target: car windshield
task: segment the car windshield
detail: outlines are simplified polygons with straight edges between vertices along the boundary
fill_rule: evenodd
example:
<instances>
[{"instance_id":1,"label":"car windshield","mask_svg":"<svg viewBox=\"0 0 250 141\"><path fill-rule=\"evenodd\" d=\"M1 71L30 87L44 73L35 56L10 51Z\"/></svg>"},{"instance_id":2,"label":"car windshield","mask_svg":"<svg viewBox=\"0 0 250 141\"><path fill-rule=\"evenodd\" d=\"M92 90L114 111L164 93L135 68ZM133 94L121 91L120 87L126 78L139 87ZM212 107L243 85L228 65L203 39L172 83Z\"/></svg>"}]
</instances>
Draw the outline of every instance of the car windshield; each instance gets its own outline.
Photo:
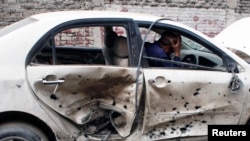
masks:
<instances>
[{"instance_id":1,"label":"car windshield","mask_svg":"<svg viewBox=\"0 0 250 141\"><path fill-rule=\"evenodd\" d=\"M36 21L37 21L37 20L31 17L27 18L26 18L15 23L5 27L1 29L0 30L0 37L5 35L18 29L27 25Z\"/></svg>"},{"instance_id":2,"label":"car windshield","mask_svg":"<svg viewBox=\"0 0 250 141\"><path fill-rule=\"evenodd\" d=\"M189 39L184 36L182 36L182 46L183 48L182 49L194 50L198 50L199 51L211 53L212 52L203 46Z\"/></svg>"}]
</instances>

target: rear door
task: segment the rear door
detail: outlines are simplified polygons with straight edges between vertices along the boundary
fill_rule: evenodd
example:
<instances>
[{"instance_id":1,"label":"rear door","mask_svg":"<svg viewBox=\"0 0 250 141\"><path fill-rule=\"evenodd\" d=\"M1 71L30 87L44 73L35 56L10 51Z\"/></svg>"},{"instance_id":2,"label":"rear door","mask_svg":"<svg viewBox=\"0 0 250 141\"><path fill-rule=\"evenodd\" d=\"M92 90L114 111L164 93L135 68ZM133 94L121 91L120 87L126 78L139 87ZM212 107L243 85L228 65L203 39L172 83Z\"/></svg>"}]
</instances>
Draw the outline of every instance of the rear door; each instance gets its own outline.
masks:
<instances>
[{"instance_id":1,"label":"rear door","mask_svg":"<svg viewBox=\"0 0 250 141\"><path fill-rule=\"evenodd\" d=\"M55 34L46 38L47 42L42 50L34 54L27 68L27 74L29 83L34 93L42 102L61 115L80 125L86 134L100 136L104 133L111 131L112 134L118 134L123 137L128 136L130 133L135 116L136 111L135 100L135 95L141 96L142 82L138 86L138 91L136 91L136 68L132 67L134 63L133 58L129 50L137 44L132 42L134 28L133 21L128 19L123 19L117 20L113 19L106 23L101 20L89 21L85 22L81 20L76 22L77 27L73 27L73 21L68 29L66 25L62 26L62 30L53 31ZM107 46L105 36L108 30L116 31L118 36L124 39L121 43L113 39L117 46L123 46L118 49L123 51L122 53L127 52L127 55L123 54L120 56L110 56L113 60L114 64L108 64L103 54L103 48ZM142 75L139 75L139 83L143 80Z\"/></svg>"}]
</instances>

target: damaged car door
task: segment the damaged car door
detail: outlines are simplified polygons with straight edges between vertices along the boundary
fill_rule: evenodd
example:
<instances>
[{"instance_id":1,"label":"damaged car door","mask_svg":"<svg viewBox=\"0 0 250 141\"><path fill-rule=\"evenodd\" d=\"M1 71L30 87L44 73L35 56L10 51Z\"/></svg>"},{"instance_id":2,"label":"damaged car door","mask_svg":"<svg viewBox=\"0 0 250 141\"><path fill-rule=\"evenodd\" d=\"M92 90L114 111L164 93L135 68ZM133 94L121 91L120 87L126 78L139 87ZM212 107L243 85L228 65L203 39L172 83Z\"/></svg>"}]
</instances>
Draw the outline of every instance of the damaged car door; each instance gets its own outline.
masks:
<instances>
[{"instance_id":1,"label":"damaged car door","mask_svg":"<svg viewBox=\"0 0 250 141\"><path fill-rule=\"evenodd\" d=\"M239 67L236 62L219 50L214 45L209 44L196 34L184 31L177 27L172 27L164 29L180 34L183 40L185 38L190 38L190 43L194 48L185 47L186 44L182 43L182 47L181 51L182 55L190 56L194 56L195 60L195 64L181 60L181 62L177 62L169 61L172 63L176 63L180 67L173 68L147 67L143 68L146 86L146 98L144 124L143 133L148 135L153 140L161 140L161 139L193 137L199 137L207 135L207 126L215 124L237 124L240 118L244 99L246 95L244 86L242 82L244 79L244 74L239 73L237 69ZM144 60L152 59L157 60L157 58L152 58L144 56ZM158 29L154 31L162 31L163 29ZM193 46L197 44L202 47ZM161 58L157 61L163 61ZM185 58L185 56L181 56L181 58Z\"/></svg>"},{"instance_id":2,"label":"damaged car door","mask_svg":"<svg viewBox=\"0 0 250 141\"><path fill-rule=\"evenodd\" d=\"M27 68L27 73L29 82L34 94L40 101L58 113L62 116L67 118L75 123L85 134L94 138L106 138L110 135L114 134L118 134L122 137L126 137L130 134L136 114L136 103L135 96L138 94L138 98L140 98L142 87L143 76L140 74L137 81L137 73L136 68L130 67L133 63L133 59L129 51L131 47L131 39L134 26L132 21L124 19L124 21L118 20L104 24L101 19L102 25L97 21L85 25L81 27L73 28L71 22L71 28L63 28L64 30L57 33L54 37L49 39L44 48L49 48L50 52L44 50L36 55ZM94 39L86 37L84 43L91 43L82 48L80 45L68 46L61 46L57 45L56 40L71 31L88 31L88 34L93 34ZM104 38L106 41L107 29L115 30L118 29L122 34L110 39L114 40L112 44L115 47L108 47L117 55L110 56L111 63L104 62L106 59L103 55L103 48L111 44L103 43ZM138 93L136 94L136 81L141 82L138 85ZM75 35L71 33L70 36Z\"/></svg>"}]
</instances>

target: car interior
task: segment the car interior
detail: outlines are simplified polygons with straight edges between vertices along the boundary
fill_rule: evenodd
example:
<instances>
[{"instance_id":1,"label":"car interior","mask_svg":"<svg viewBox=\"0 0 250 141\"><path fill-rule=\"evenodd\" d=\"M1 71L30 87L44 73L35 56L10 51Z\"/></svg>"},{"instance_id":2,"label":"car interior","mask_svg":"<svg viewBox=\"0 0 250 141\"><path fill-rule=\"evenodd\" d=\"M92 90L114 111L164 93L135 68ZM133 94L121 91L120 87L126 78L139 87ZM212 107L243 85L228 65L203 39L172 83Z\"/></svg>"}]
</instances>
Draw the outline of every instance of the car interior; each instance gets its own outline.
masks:
<instances>
[{"instance_id":1,"label":"car interior","mask_svg":"<svg viewBox=\"0 0 250 141\"><path fill-rule=\"evenodd\" d=\"M108 65L125 67L130 66L129 53L129 47L126 28L122 26L112 26L88 26L73 28L69 28L62 31L56 34L53 39L51 39L41 51L34 56L31 65L40 64L49 64L53 65L66 64L75 64L98 65ZM181 45L181 63L172 61L172 63L176 63L182 66L181 69L196 69L213 70L225 71L223 64L222 58L215 54L204 46L191 39L188 38L180 34L182 42ZM156 42L160 37L162 31L163 33L163 29L155 28L150 31L145 42ZM143 40L147 31L147 27L140 27L139 29L140 31L142 40ZM147 62L149 58L144 52L143 59L143 67L150 67ZM158 58L152 58L157 61Z\"/></svg>"},{"instance_id":2,"label":"car interior","mask_svg":"<svg viewBox=\"0 0 250 141\"><path fill-rule=\"evenodd\" d=\"M204 46L189 38L176 32L181 38L181 53L180 60L181 58L181 63L176 62L172 62L178 64L182 66L181 69L198 69L202 70L202 69L206 70L210 70L217 69L221 71L225 71L223 64L222 58L220 57ZM158 40L159 40L161 33L165 30L157 28L155 29L153 28L149 33L149 34L145 41L147 44L147 42L152 43ZM146 27L143 26L139 28L141 33L146 33L148 29L148 27ZM157 60L157 58L150 58L146 56L143 56L144 59L152 59ZM143 37L146 35L142 35L142 39L146 39ZM159 61L163 61L160 58ZM171 56L173 57L173 53Z\"/></svg>"},{"instance_id":3,"label":"car interior","mask_svg":"<svg viewBox=\"0 0 250 141\"><path fill-rule=\"evenodd\" d=\"M53 39L49 41L55 43L46 43L46 46L38 53L33 57L31 65L39 64L62 65L76 64L101 65L108 65L121 66L125 67L129 65L128 41L127 41L125 28L121 27L125 35L119 35L115 32L113 30L114 27L107 27L97 26L93 27L79 27L80 31L85 31L91 28L92 30L92 35L94 35L94 38L89 37L90 33L86 35L79 36L77 35L85 33L79 33L79 30L73 28L64 30L56 34ZM55 54L55 56L52 55Z\"/></svg>"}]
</instances>

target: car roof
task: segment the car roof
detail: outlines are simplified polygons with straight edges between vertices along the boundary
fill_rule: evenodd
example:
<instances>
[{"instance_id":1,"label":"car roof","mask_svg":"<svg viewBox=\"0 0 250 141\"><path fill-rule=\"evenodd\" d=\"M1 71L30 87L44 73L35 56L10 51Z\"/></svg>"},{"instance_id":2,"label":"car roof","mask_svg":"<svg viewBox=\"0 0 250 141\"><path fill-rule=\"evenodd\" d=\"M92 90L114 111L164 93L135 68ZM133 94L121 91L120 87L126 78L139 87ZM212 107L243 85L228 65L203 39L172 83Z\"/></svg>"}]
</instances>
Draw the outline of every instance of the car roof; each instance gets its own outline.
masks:
<instances>
[{"instance_id":1,"label":"car roof","mask_svg":"<svg viewBox=\"0 0 250 141\"><path fill-rule=\"evenodd\" d=\"M160 22L178 26L181 27L186 28L193 31L193 32L197 32L197 30L195 30L191 27L184 24L180 22L175 21L166 17L159 16L151 14L143 13L128 12L114 11L106 11L88 10L71 10L67 11L61 11L49 12L37 14L30 16L31 17L39 21L43 21L44 22L53 20L54 23L57 24L68 21L80 19L109 19L107 18L114 19L132 19L135 21L155 22L156 21L161 19L165 19L158 22Z\"/></svg>"},{"instance_id":2,"label":"car roof","mask_svg":"<svg viewBox=\"0 0 250 141\"><path fill-rule=\"evenodd\" d=\"M9 58L10 54L15 56L15 59L12 59L13 63L24 62L23 56L27 56L30 52L31 48L39 42L37 41L46 34L49 34L50 30L64 23L74 21L85 19L101 19L100 22L105 21L105 19L131 19L137 21L147 22L148 24L153 23L161 19L166 19L168 18L159 16L146 14L142 13L124 12L112 11L105 11L81 10L77 11L64 11L50 12L33 15L13 24L6 27L0 30L0 43L5 45L8 49L4 48L0 48L1 57L5 58ZM182 28L186 31L193 33L195 33L201 37L207 40L211 41L213 40L199 31L195 30L195 29L181 23L170 20L164 20L159 22L177 27L178 28ZM220 48L230 54L235 55L225 48L225 47ZM15 39L15 42L9 42L14 39ZM4 64L5 59L3 59L1 60ZM15 51L13 54L13 49Z\"/></svg>"},{"instance_id":3,"label":"car roof","mask_svg":"<svg viewBox=\"0 0 250 141\"><path fill-rule=\"evenodd\" d=\"M47 30L63 23L70 21L85 19L131 19L135 21L145 22L152 23L158 21L158 22L176 26L181 27L184 29L187 29L198 34L199 34L204 37L204 34L186 25L179 22L174 21L164 17L153 15L142 13L127 12L113 11L105 11L85 10L72 10L68 11L61 11L49 12L32 15L22 20L29 23L33 22L29 26L25 26L31 30L42 31ZM3 32L5 31L1 31L0 33ZM2 28L5 30L7 29Z\"/></svg>"},{"instance_id":4,"label":"car roof","mask_svg":"<svg viewBox=\"0 0 250 141\"><path fill-rule=\"evenodd\" d=\"M87 10L71 10L67 11L59 11L42 13L30 16L31 17L44 25L48 23L51 27L52 26L69 21L81 19L109 19L107 18L114 19L131 19L135 21L147 22L151 22L151 23L155 22L159 20L158 22L172 25L181 27L185 29L187 29L200 35L204 37L204 34L201 34L201 32L196 30L195 29L180 22L177 22L168 18L150 14L142 13L129 12L111 11L105 11ZM160 20L161 19L165 19L164 20ZM53 23L50 22L53 21Z\"/></svg>"},{"instance_id":5,"label":"car roof","mask_svg":"<svg viewBox=\"0 0 250 141\"><path fill-rule=\"evenodd\" d=\"M143 13L125 12L113 11L100 11L90 10L81 10L77 11L62 11L50 12L38 14L31 16L32 17L38 20L53 19L58 19L63 18L64 20L68 19L69 20L75 19L90 18L130 18L136 20L145 21L143 20L150 21L154 21L161 18L161 17L153 15L151 15Z\"/></svg>"}]
</instances>

